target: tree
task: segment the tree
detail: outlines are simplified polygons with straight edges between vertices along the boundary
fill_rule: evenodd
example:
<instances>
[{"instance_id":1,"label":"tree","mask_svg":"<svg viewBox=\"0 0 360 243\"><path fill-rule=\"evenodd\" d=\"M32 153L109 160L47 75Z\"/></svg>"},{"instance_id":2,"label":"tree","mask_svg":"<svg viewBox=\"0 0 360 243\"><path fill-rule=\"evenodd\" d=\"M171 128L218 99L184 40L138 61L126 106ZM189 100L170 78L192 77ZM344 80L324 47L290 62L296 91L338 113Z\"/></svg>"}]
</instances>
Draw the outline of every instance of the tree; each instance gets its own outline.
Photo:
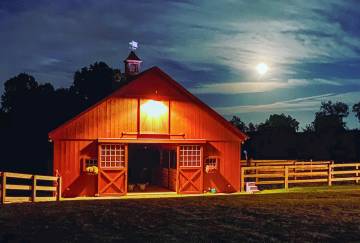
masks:
<instances>
[{"instance_id":1,"label":"tree","mask_svg":"<svg viewBox=\"0 0 360 243\"><path fill-rule=\"evenodd\" d=\"M315 131L315 129L313 123L309 124L307 124L305 128L303 130L304 133L311 133Z\"/></svg>"},{"instance_id":2,"label":"tree","mask_svg":"<svg viewBox=\"0 0 360 243\"><path fill-rule=\"evenodd\" d=\"M356 117L357 117L360 123L360 102L357 102L359 103L354 104L352 108L353 113L354 112Z\"/></svg>"},{"instance_id":3,"label":"tree","mask_svg":"<svg viewBox=\"0 0 360 243\"><path fill-rule=\"evenodd\" d=\"M2 161L0 170L3 169L19 171L36 172L45 172L48 168L48 162L50 154L49 145L47 138L47 134L54 123L54 115L58 112L53 109L54 88L50 83L40 84L32 76L23 73L7 80L4 84L5 88L4 93L1 98L1 134L2 138L1 143L2 152L1 157Z\"/></svg>"},{"instance_id":4,"label":"tree","mask_svg":"<svg viewBox=\"0 0 360 243\"><path fill-rule=\"evenodd\" d=\"M314 130L321 133L325 132L344 131L346 130L346 123L342 120L349 115L348 106L347 104L340 102L333 103L330 101L327 102L322 102L321 104L320 111L315 113L315 119L313 123Z\"/></svg>"},{"instance_id":5,"label":"tree","mask_svg":"<svg viewBox=\"0 0 360 243\"><path fill-rule=\"evenodd\" d=\"M84 67L80 70L76 71L74 77L74 82L70 88L70 92L74 93L80 100L82 110L83 109L95 103L107 95L108 95L116 88L118 83L115 79L117 78L118 74L118 70L114 70L107 65L106 63L102 62L96 62L88 67Z\"/></svg>"},{"instance_id":6,"label":"tree","mask_svg":"<svg viewBox=\"0 0 360 243\"><path fill-rule=\"evenodd\" d=\"M74 82L70 88L62 88L55 90L50 83L40 84L30 75L22 73L8 80L4 83L4 93L1 97L0 120L0 131L1 137L0 146L2 150L0 161L0 170L32 172L32 173L49 172L51 157L51 145L48 141L48 132L72 117L110 93L120 85L122 77L120 71L111 69L109 66L102 62L98 62L88 67L85 67L75 73L74 78Z\"/></svg>"},{"instance_id":7,"label":"tree","mask_svg":"<svg viewBox=\"0 0 360 243\"><path fill-rule=\"evenodd\" d=\"M249 157L260 159L287 159L292 158L292 159L297 157L296 142L297 131L299 126L299 122L295 119L288 115L282 114L273 114L263 122L256 126L253 124L249 124L249 131L251 131L250 139L246 141L244 147L248 151Z\"/></svg>"},{"instance_id":8,"label":"tree","mask_svg":"<svg viewBox=\"0 0 360 243\"><path fill-rule=\"evenodd\" d=\"M5 112L10 112L19 109L23 106L27 104L33 94L33 92L38 86L38 84L33 77L24 73L19 74L19 75L12 78L8 80L4 83L4 93L1 97L1 110Z\"/></svg>"},{"instance_id":9,"label":"tree","mask_svg":"<svg viewBox=\"0 0 360 243\"><path fill-rule=\"evenodd\" d=\"M243 132L247 132L248 130L248 129L245 123L242 121L241 120L238 116L233 116L231 120L230 119L230 123L231 123L241 131Z\"/></svg>"},{"instance_id":10,"label":"tree","mask_svg":"<svg viewBox=\"0 0 360 243\"><path fill-rule=\"evenodd\" d=\"M248 132L252 133L257 131L257 126L255 125L251 122L248 124Z\"/></svg>"},{"instance_id":11,"label":"tree","mask_svg":"<svg viewBox=\"0 0 360 243\"><path fill-rule=\"evenodd\" d=\"M282 113L283 114L273 114L263 123L259 124L258 129L260 131L267 131L272 130L270 131L285 132L292 132L294 133L298 130L299 126L299 122L295 119L290 116L291 115L286 116L286 115Z\"/></svg>"},{"instance_id":12,"label":"tree","mask_svg":"<svg viewBox=\"0 0 360 243\"><path fill-rule=\"evenodd\" d=\"M336 116L342 119L345 117L349 116L348 105L342 102L337 102L333 104L331 101L327 101L329 102L322 102L321 104L320 111L316 113L319 114L326 116Z\"/></svg>"}]
</instances>

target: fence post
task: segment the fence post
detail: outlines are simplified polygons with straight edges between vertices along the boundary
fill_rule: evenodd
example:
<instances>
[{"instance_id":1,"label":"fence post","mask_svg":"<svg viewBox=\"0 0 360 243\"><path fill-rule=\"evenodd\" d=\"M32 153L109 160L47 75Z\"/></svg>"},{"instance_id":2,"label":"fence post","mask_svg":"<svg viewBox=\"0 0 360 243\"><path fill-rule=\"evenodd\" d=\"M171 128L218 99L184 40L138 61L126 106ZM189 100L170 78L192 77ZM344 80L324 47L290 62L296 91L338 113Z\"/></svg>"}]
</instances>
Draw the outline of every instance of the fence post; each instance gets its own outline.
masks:
<instances>
[{"instance_id":1,"label":"fence post","mask_svg":"<svg viewBox=\"0 0 360 243\"><path fill-rule=\"evenodd\" d=\"M284 177L285 183L285 190L288 190L288 166L285 166L285 172L284 170L285 176L284 174L285 179Z\"/></svg>"},{"instance_id":2,"label":"fence post","mask_svg":"<svg viewBox=\"0 0 360 243\"><path fill-rule=\"evenodd\" d=\"M2 204L5 204L6 200L6 172L3 172L2 175L2 193L1 200Z\"/></svg>"},{"instance_id":3,"label":"fence post","mask_svg":"<svg viewBox=\"0 0 360 243\"><path fill-rule=\"evenodd\" d=\"M37 176L35 175L33 175L33 178L32 183L33 181L32 190L32 202L36 202L36 192Z\"/></svg>"},{"instance_id":4,"label":"fence post","mask_svg":"<svg viewBox=\"0 0 360 243\"><path fill-rule=\"evenodd\" d=\"M332 184L332 165L330 162L328 165L328 186L331 186Z\"/></svg>"},{"instance_id":5,"label":"fence post","mask_svg":"<svg viewBox=\"0 0 360 243\"><path fill-rule=\"evenodd\" d=\"M0 204L2 204L2 183L0 183ZM2 177L2 172L0 172L0 180Z\"/></svg>"},{"instance_id":6,"label":"fence post","mask_svg":"<svg viewBox=\"0 0 360 243\"><path fill-rule=\"evenodd\" d=\"M240 184L241 190L242 193L244 191L245 177L244 179L245 171L245 170L242 166L241 168L241 184L240 182L241 186Z\"/></svg>"},{"instance_id":7,"label":"fence post","mask_svg":"<svg viewBox=\"0 0 360 243\"><path fill-rule=\"evenodd\" d=\"M57 201L60 201L61 199L62 183L61 177L59 176L57 180Z\"/></svg>"},{"instance_id":8,"label":"fence post","mask_svg":"<svg viewBox=\"0 0 360 243\"><path fill-rule=\"evenodd\" d=\"M255 169L255 171L256 175L259 175L258 174L258 168L256 167L258 167L255 162L256 171ZM259 178L256 176L255 179L256 185L259 181Z\"/></svg>"}]
</instances>

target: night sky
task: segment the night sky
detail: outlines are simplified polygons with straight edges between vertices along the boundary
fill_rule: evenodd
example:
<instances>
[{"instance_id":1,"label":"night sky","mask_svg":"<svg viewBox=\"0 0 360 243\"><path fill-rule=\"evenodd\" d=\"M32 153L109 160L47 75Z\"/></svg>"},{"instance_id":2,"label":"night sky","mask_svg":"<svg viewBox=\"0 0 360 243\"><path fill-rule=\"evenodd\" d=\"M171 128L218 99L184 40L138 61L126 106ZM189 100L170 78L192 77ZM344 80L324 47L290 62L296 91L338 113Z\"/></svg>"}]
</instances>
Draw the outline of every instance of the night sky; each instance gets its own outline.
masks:
<instances>
[{"instance_id":1,"label":"night sky","mask_svg":"<svg viewBox=\"0 0 360 243\"><path fill-rule=\"evenodd\" d=\"M191 1L182 0L174 1L121 1L97 0L91 1L73 0L49 1L42 0L36 1L0 0L0 93L4 92L2 83L21 72L32 74L38 82L50 82L56 87L68 87L71 83L75 71L97 61L104 61L112 67L123 69L123 60L129 52L128 42L132 40L138 41L140 47L136 52L143 60L143 70L152 66L158 66L200 98L227 118L237 115L247 122L262 122L272 113L283 113L291 115L299 121L302 127L314 120L314 113L318 111L322 100L342 101L351 106L360 100L360 1L330 0L267 1L224 0L218 1L201 0ZM262 76L254 69L258 63L266 63L270 70ZM352 128L360 126L352 113L347 120L348 127Z\"/></svg>"}]
</instances>

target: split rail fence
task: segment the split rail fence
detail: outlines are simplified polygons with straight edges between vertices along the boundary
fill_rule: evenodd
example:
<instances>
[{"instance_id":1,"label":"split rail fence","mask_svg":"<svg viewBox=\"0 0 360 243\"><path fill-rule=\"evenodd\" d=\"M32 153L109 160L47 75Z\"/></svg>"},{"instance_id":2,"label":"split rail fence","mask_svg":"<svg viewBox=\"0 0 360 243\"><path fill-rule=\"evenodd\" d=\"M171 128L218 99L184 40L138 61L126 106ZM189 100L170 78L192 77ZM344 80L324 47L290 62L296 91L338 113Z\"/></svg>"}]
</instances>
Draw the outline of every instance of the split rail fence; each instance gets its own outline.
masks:
<instances>
[{"instance_id":1,"label":"split rail fence","mask_svg":"<svg viewBox=\"0 0 360 243\"><path fill-rule=\"evenodd\" d=\"M61 199L61 177L51 176L37 175L16 173L10 172L0 172L1 185L0 186L0 201L2 204L16 202L29 202L52 201L56 201Z\"/></svg>"},{"instance_id":2,"label":"split rail fence","mask_svg":"<svg viewBox=\"0 0 360 243\"><path fill-rule=\"evenodd\" d=\"M245 183L249 181L254 181L258 185L283 185L285 189L289 189L289 185L311 183L327 183L330 187L335 182L353 181L359 184L360 178L360 163L352 163L336 164L331 161L313 161L309 162L293 161L271 161L259 163L255 166L243 166L241 169L241 184L242 186L241 191L245 191Z\"/></svg>"}]
</instances>

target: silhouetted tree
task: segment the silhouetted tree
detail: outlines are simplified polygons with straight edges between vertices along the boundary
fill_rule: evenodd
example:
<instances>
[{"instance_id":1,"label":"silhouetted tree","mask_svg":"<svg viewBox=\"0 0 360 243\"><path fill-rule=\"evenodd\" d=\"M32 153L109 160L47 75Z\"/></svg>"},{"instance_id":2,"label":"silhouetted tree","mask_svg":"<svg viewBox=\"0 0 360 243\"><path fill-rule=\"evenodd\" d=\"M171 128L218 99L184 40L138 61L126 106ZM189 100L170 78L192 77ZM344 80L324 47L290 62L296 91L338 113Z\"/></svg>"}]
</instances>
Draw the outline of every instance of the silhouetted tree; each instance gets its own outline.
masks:
<instances>
[{"instance_id":1,"label":"silhouetted tree","mask_svg":"<svg viewBox=\"0 0 360 243\"><path fill-rule=\"evenodd\" d=\"M316 112L314 121L304 129L304 133L299 138L299 154L306 158L312 159L347 161L356 156L355 150L354 135L349 131L347 131L346 125L343 119L348 116L348 105L344 103L340 102L333 103L330 101L321 103L320 111Z\"/></svg>"},{"instance_id":2,"label":"silhouetted tree","mask_svg":"<svg viewBox=\"0 0 360 243\"><path fill-rule=\"evenodd\" d=\"M354 104L352 108L352 110L355 114L355 115L360 123L360 102L359 102L355 104Z\"/></svg>"},{"instance_id":3,"label":"silhouetted tree","mask_svg":"<svg viewBox=\"0 0 360 243\"><path fill-rule=\"evenodd\" d=\"M303 132L306 133L310 133L315 132L315 129L313 123L309 124L308 123L304 129L303 127Z\"/></svg>"},{"instance_id":4,"label":"silhouetted tree","mask_svg":"<svg viewBox=\"0 0 360 243\"><path fill-rule=\"evenodd\" d=\"M248 130L248 128L244 122L242 121L241 120L238 116L233 116L231 120L230 119L230 123L231 123L241 131L243 132L247 132Z\"/></svg>"},{"instance_id":5,"label":"silhouetted tree","mask_svg":"<svg viewBox=\"0 0 360 243\"><path fill-rule=\"evenodd\" d=\"M257 130L256 124L255 126L251 121L248 125L248 132L251 133L258 131Z\"/></svg>"},{"instance_id":6,"label":"silhouetted tree","mask_svg":"<svg viewBox=\"0 0 360 243\"><path fill-rule=\"evenodd\" d=\"M296 132L299 126L299 122L295 119L288 115L282 114L273 114L263 123L256 126L253 124L249 125L249 133L250 138L243 147L248 151L248 156L257 159L280 159L295 158L297 157L296 136L297 136Z\"/></svg>"},{"instance_id":7,"label":"silhouetted tree","mask_svg":"<svg viewBox=\"0 0 360 243\"><path fill-rule=\"evenodd\" d=\"M38 87L38 84L33 77L24 73L19 74L19 75L8 80L4 84L4 93L1 98L1 110L8 113L13 111L22 110L24 105L26 106L28 101L31 100L31 96L33 95L33 91Z\"/></svg>"},{"instance_id":8,"label":"silhouetted tree","mask_svg":"<svg viewBox=\"0 0 360 243\"><path fill-rule=\"evenodd\" d=\"M48 141L47 133L67 120L71 118L110 93L120 85L123 78L119 70L114 70L101 61L87 67L85 67L75 73L74 77L74 81L70 88L62 88L55 90L50 83L40 84L30 75L23 73L11 78L4 83L4 92L1 97L0 120L0 128L2 153L0 159L0 170L34 172L43 173L51 171L51 149L52 145Z\"/></svg>"},{"instance_id":9,"label":"silhouetted tree","mask_svg":"<svg viewBox=\"0 0 360 243\"><path fill-rule=\"evenodd\" d=\"M314 129L317 132L323 133L334 132L338 132L345 131L346 129L346 125L343 119L349 115L348 106L347 104L340 102L333 103L330 101L326 102L322 102L321 104L320 111L315 113L315 119L313 123Z\"/></svg>"},{"instance_id":10,"label":"silhouetted tree","mask_svg":"<svg viewBox=\"0 0 360 243\"><path fill-rule=\"evenodd\" d=\"M299 126L299 122L295 119L288 115L287 117L285 114L272 114L274 115L270 115L270 116L265 122L258 125L258 131L262 131L269 130L280 132L294 132L294 133L298 130Z\"/></svg>"},{"instance_id":11,"label":"silhouetted tree","mask_svg":"<svg viewBox=\"0 0 360 243\"><path fill-rule=\"evenodd\" d=\"M1 119L6 123L1 127L3 128L1 143L2 152L1 157L2 160L1 167L10 170L24 171L45 172L49 169L49 158L50 152L47 140L47 133L52 126L54 120L52 115L56 112L52 108L54 89L52 85L48 83L42 84L38 84L32 76L23 73L8 80L4 84L5 88L4 93L1 98L1 110L2 114Z\"/></svg>"},{"instance_id":12,"label":"silhouetted tree","mask_svg":"<svg viewBox=\"0 0 360 243\"><path fill-rule=\"evenodd\" d=\"M81 108L85 108L90 106L111 93L115 89L116 89L119 83L116 79L120 78L119 77L119 71L111 69L105 62L96 62L88 67L84 67L80 70L75 72L74 78L74 82L70 88L71 93L75 94L75 96L79 98L80 106Z\"/></svg>"}]
</instances>

